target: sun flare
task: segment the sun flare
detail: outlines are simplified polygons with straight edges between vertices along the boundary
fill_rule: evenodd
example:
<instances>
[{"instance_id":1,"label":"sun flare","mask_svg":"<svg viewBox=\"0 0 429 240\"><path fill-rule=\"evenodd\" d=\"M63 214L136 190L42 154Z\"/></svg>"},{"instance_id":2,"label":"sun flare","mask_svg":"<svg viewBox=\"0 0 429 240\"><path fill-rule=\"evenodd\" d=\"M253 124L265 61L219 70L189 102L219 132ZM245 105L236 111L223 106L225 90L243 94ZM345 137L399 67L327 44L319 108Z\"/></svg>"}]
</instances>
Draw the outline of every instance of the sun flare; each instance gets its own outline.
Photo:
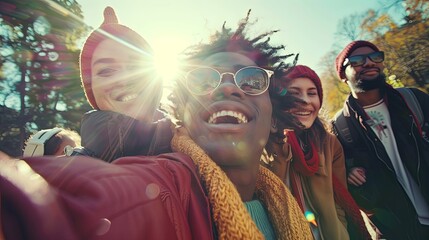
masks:
<instances>
[{"instance_id":1,"label":"sun flare","mask_svg":"<svg viewBox=\"0 0 429 240\"><path fill-rule=\"evenodd\" d=\"M154 50L154 63L156 70L159 75L163 80L164 89L162 98L161 102L167 102L167 97L171 92L172 87L174 83L183 73L181 69L182 68L181 64L183 64L180 60L180 54L187 44L183 41L181 44L177 39L175 39L177 44L173 44L170 42L166 42L163 37L162 39L157 39L157 40L153 46Z\"/></svg>"},{"instance_id":2,"label":"sun flare","mask_svg":"<svg viewBox=\"0 0 429 240\"><path fill-rule=\"evenodd\" d=\"M166 45L154 50L154 62L157 73L161 76L164 82L164 86L167 87L179 77L180 71L179 51L173 47Z\"/></svg>"}]
</instances>

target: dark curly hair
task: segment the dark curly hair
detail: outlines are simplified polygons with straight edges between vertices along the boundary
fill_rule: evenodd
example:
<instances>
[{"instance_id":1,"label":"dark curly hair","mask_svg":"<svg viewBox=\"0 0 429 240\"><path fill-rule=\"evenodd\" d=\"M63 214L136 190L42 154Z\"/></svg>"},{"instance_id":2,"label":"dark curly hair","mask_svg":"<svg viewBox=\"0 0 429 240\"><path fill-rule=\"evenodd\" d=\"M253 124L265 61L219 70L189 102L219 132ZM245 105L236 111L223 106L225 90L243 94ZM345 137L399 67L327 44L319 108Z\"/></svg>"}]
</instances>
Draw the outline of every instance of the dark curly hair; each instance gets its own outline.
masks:
<instances>
[{"instance_id":1,"label":"dark curly hair","mask_svg":"<svg viewBox=\"0 0 429 240\"><path fill-rule=\"evenodd\" d=\"M274 79L277 74L281 74L283 70L288 68L292 65L284 61L291 56L296 56L293 62L295 65L298 55L294 54L281 54L280 52L285 49L284 45L275 46L270 44L270 37L279 30L274 30L263 33L253 38L247 37L247 31L250 25L254 23L249 21L251 10L249 10L245 18L241 19L235 32L230 28L226 27L226 22L222 25L222 29L211 36L208 43L200 43L187 48L183 53L187 63L184 68L191 68L199 65L199 63L211 55L220 52L234 52L245 56L251 59L260 67L274 71ZM189 96L188 90L184 87L183 82L179 79L173 87L172 92L168 98L171 103L162 107L174 116L170 116L179 122L182 120L183 106Z\"/></svg>"}]
</instances>

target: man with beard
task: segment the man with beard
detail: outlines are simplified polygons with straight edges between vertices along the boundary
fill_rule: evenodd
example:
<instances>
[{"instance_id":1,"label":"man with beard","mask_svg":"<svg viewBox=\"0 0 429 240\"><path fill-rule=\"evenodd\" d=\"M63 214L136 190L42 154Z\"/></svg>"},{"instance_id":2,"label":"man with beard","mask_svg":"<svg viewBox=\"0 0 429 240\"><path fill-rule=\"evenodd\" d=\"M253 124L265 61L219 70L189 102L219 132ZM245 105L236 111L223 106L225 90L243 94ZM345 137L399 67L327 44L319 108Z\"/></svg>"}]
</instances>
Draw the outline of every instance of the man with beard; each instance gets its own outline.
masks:
<instances>
[{"instance_id":1,"label":"man with beard","mask_svg":"<svg viewBox=\"0 0 429 240\"><path fill-rule=\"evenodd\" d=\"M351 93L345 102L343 109L337 114L333 123L333 128L344 147L348 177L349 189L358 204L367 214L380 231L384 239L429 239L429 144L424 136L421 126L427 126L429 117L429 99L428 95L416 89L410 89L422 108L425 121L420 123L408 104L400 93L385 82L383 71L384 52L380 51L378 47L368 41L353 41L342 50L337 57L335 65L339 78L350 87ZM347 135L351 140L344 138L344 130L348 131ZM345 122L346 128L342 128L340 122Z\"/></svg>"}]
</instances>

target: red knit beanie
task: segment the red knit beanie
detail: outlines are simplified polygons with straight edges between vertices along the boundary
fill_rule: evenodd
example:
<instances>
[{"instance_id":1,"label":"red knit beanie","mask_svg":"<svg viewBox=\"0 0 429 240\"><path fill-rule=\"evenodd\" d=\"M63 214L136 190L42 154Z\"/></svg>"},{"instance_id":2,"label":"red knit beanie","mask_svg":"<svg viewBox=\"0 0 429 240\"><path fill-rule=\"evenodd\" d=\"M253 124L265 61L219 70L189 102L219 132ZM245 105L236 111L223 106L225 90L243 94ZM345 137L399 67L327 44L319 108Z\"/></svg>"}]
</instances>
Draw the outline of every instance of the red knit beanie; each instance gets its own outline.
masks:
<instances>
[{"instance_id":1,"label":"red knit beanie","mask_svg":"<svg viewBox=\"0 0 429 240\"><path fill-rule=\"evenodd\" d=\"M313 70L307 66L303 65L295 65L285 77L283 77L282 81L286 82L297 78L307 78L311 80L312 80L316 87L318 94L320 102L320 105L322 105L323 99L323 91L321 81L319 77L314 70Z\"/></svg>"},{"instance_id":2,"label":"red knit beanie","mask_svg":"<svg viewBox=\"0 0 429 240\"><path fill-rule=\"evenodd\" d=\"M358 40L350 43L340 52L336 58L335 65L337 73L338 76L340 80L345 79L345 68L343 64L345 60L352 52L358 48L363 47L369 47L375 51L379 51L378 47L376 46L372 43L367 41L362 40Z\"/></svg>"},{"instance_id":3,"label":"red knit beanie","mask_svg":"<svg viewBox=\"0 0 429 240\"><path fill-rule=\"evenodd\" d=\"M131 29L123 25L119 24L113 8L107 6L104 11L104 20L100 27L91 33L86 40L81 51L80 58L80 69L82 85L88 102L95 109L99 109L95 100L92 88L91 68L91 62L94 51L99 44L104 40L110 38L115 39L119 39L145 52L152 54L153 50L143 37Z\"/></svg>"}]
</instances>

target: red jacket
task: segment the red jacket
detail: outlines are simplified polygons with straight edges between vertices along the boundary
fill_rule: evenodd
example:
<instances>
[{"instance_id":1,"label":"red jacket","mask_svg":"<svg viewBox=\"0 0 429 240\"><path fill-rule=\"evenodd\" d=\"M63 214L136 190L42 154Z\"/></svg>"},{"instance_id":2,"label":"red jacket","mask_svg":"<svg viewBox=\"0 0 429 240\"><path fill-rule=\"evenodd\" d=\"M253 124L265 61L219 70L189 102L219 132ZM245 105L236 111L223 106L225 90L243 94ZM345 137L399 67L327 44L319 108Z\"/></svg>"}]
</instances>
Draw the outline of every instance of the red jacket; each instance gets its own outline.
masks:
<instances>
[{"instance_id":1,"label":"red jacket","mask_svg":"<svg viewBox=\"0 0 429 240\"><path fill-rule=\"evenodd\" d=\"M32 169L43 177L38 176L22 162L11 160L0 161L0 182L2 226L6 239L121 239L125 240L140 239L214 239L214 234L210 214L209 204L191 159L182 153L171 153L152 157L125 157L117 160L110 164L82 156L57 158L53 157L35 157L24 160Z\"/></svg>"}]
</instances>

